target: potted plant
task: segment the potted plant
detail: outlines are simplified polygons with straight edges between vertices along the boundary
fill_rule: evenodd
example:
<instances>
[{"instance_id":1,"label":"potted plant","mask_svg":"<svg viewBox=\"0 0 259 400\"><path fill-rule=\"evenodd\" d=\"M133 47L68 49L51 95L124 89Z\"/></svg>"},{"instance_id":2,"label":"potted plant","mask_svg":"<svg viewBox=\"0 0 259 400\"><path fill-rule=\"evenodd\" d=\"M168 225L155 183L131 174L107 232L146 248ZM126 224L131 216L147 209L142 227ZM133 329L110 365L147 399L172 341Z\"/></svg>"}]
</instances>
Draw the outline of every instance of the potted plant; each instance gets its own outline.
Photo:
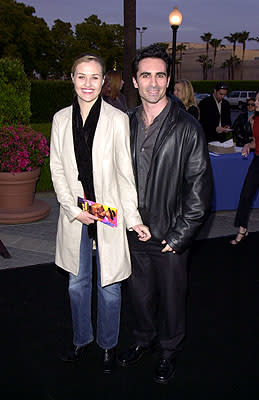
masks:
<instances>
[{"instance_id":1,"label":"potted plant","mask_svg":"<svg viewBox=\"0 0 259 400\"><path fill-rule=\"evenodd\" d=\"M49 155L49 147L46 138L40 133L35 131L28 126L21 125L15 126L6 126L0 127L0 190L1 194L0 199L0 222L6 222L3 214L10 219L11 213L15 224L17 221L17 212L25 211L32 207L34 201L35 189L36 183L40 173L40 168L44 161L44 158Z\"/></svg>"}]
</instances>

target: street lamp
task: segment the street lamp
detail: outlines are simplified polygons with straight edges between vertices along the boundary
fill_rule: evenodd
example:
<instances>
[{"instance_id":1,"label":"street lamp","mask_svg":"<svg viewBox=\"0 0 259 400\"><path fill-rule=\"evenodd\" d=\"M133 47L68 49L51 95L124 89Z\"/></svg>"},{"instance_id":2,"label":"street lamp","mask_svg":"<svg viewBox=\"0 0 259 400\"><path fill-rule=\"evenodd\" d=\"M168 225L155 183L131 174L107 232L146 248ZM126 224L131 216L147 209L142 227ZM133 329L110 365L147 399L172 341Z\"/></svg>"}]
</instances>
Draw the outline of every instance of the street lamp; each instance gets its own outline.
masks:
<instances>
[{"instance_id":1,"label":"street lamp","mask_svg":"<svg viewBox=\"0 0 259 400\"><path fill-rule=\"evenodd\" d=\"M172 45L172 65L170 83L169 89L170 89L173 94L174 89L175 77L176 53L176 40L177 30L180 25L182 21L182 15L178 8L179 7L174 6L173 10L169 15L169 22L171 26L173 32Z\"/></svg>"},{"instance_id":2,"label":"street lamp","mask_svg":"<svg viewBox=\"0 0 259 400\"><path fill-rule=\"evenodd\" d=\"M140 34L140 49L142 49L142 36L144 32L147 28L148 27L141 27L143 28L136 27L136 30L138 30Z\"/></svg>"}]
</instances>

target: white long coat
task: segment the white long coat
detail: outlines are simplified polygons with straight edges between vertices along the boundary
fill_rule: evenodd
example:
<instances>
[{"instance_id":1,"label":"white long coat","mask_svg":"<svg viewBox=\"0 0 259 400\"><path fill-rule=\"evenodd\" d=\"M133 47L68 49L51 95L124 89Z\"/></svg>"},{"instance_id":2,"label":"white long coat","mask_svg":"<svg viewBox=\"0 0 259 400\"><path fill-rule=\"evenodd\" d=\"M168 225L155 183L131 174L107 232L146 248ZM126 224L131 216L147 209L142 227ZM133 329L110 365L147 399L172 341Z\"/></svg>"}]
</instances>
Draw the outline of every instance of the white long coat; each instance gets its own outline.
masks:
<instances>
[{"instance_id":1,"label":"white long coat","mask_svg":"<svg viewBox=\"0 0 259 400\"><path fill-rule=\"evenodd\" d=\"M105 286L126 279L131 273L131 264L126 233L125 229L143 223L137 209L137 198L131 160L129 138L129 124L127 115L108 104L102 100L99 120L96 128L92 151L94 188L97 202L117 208L118 212L118 226L113 228L98 221L97 226L98 245L101 268L101 284ZM77 275L79 267L79 258L82 224L76 218L82 210L77 205L77 196L84 196L82 184L78 179L78 171L74 151L72 128L72 106L60 110L54 115L52 127L50 153L50 165L53 183L60 206L60 213L58 222L55 261L58 266Z\"/></svg>"}]
</instances>

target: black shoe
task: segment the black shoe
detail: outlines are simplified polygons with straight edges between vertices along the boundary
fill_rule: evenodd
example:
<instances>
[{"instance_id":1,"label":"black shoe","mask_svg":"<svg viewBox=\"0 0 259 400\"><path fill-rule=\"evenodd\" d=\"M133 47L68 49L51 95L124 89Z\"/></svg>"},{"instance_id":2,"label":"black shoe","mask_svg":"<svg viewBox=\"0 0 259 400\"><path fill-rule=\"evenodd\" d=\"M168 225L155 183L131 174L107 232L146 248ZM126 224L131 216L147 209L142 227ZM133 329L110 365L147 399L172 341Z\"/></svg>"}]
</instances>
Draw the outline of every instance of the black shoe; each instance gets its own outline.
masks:
<instances>
[{"instance_id":1,"label":"black shoe","mask_svg":"<svg viewBox=\"0 0 259 400\"><path fill-rule=\"evenodd\" d=\"M175 360L171 360L171 361L167 359L160 359L157 367L155 373L154 377L154 381L157 383L161 383L166 384L171 379L175 376L175 370L176 372L175 365Z\"/></svg>"},{"instance_id":2,"label":"black shoe","mask_svg":"<svg viewBox=\"0 0 259 400\"><path fill-rule=\"evenodd\" d=\"M146 352L150 350L150 347L144 347L137 345L132 345L126 352L121 354L118 358L119 364L124 367L127 366L134 364L140 360Z\"/></svg>"},{"instance_id":3,"label":"black shoe","mask_svg":"<svg viewBox=\"0 0 259 400\"><path fill-rule=\"evenodd\" d=\"M116 349L115 347L111 349L105 349L104 351L103 368L103 372L106 374L111 374L114 369L115 369L116 363Z\"/></svg>"},{"instance_id":4,"label":"black shoe","mask_svg":"<svg viewBox=\"0 0 259 400\"><path fill-rule=\"evenodd\" d=\"M83 359L86 353L86 348L87 350L88 345L78 346L72 345L71 349L70 349L63 354L59 356L60 360L61 360L65 362L73 362L78 361L81 359Z\"/></svg>"}]
</instances>

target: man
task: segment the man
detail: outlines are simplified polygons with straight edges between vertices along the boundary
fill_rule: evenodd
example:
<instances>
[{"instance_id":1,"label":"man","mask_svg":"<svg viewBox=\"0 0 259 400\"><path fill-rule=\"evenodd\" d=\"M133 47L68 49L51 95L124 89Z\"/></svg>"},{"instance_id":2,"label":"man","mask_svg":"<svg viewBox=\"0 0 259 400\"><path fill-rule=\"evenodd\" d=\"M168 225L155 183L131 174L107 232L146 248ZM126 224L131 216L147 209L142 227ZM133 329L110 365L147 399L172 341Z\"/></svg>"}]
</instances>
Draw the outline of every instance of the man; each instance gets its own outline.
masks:
<instances>
[{"instance_id":1,"label":"man","mask_svg":"<svg viewBox=\"0 0 259 400\"><path fill-rule=\"evenodd\" d=\"M206 142L203 132L199 123L170 98L166 96L166 90L169 84L169 59L165 50L156 45L152 45L144 49L139 50L133 64L133 82L141 97L142 105L129 113L131 130L131 149L139 203L139 210L143 220L150 227L152 239L144 245L138 243L137 236L130 233L128 237L131 252L132 274L127 283L127 291L133 311L134 327L133 332L135 343L130 349L119 357L119 363L124 367L136 362L157 343L160 348L160 357L154 378L155 382L166 383L175 375L175 354L180 349L185 333L185 318L187 275L186 269L188 250L197 231L203 222L211 203L211 173Z\"/></svg>"},{"instance_id":2,"label":"man","mask_svg":"<svg viewBox=\"0 0 259 400\"><path fill-rule=\"evenodd\" d=\"M227 94L228 88L224 82L217 82L212 94L206 98L202 100L199 104L200 112L200 122L205 132L207 139L207 143L214 141L224 142L227 138L226 134L231 125L230 106L227 100L223 99Z\"/></svg>"}]
</instances>

